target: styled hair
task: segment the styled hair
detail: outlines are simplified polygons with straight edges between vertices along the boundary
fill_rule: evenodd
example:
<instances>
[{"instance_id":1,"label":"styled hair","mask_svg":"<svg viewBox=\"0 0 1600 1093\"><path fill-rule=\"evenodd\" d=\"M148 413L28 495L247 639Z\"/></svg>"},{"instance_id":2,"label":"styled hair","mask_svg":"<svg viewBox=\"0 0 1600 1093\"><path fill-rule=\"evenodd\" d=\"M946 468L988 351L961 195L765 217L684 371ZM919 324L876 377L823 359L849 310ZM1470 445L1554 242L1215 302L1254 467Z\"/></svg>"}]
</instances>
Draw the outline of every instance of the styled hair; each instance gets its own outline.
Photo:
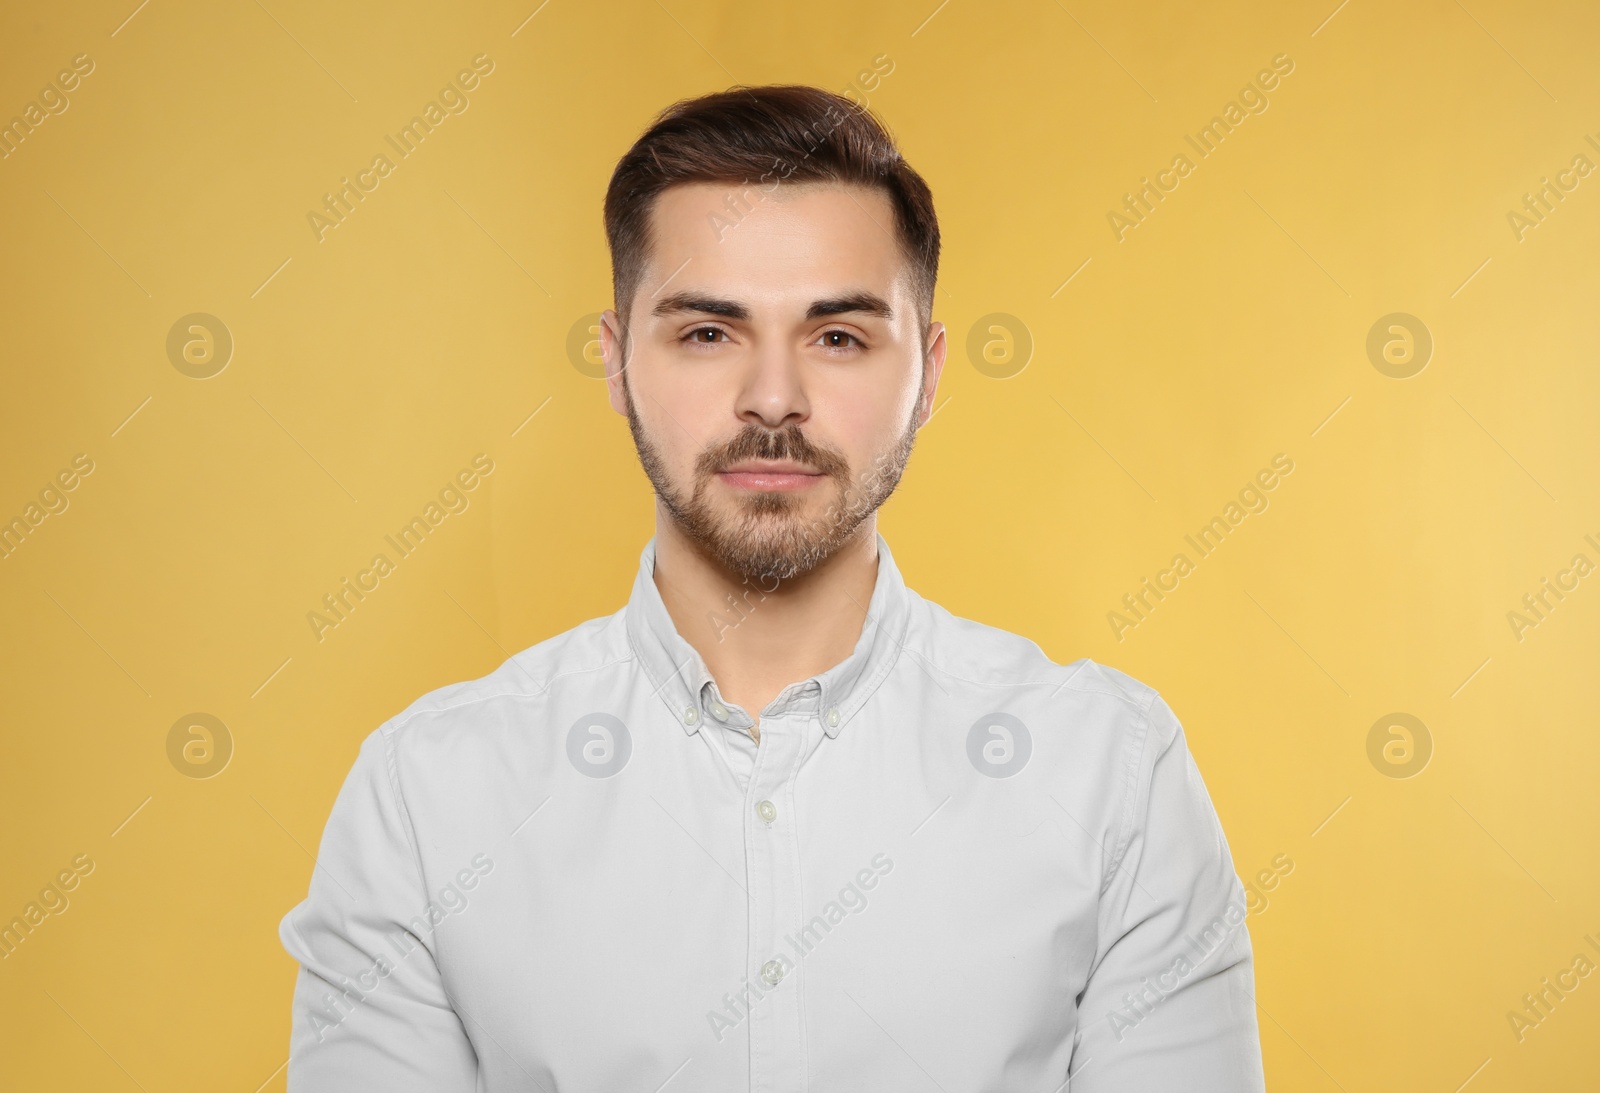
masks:
<instances>
[{"instance_id":1,"label":"styled hair","mask_svg":"<svg viewBox=\"0 0 1600 1093\"><path fill-rule=\"evenodd\" d=\"M612 261L614 296L622 327L622 351L627 356L627 324L652 246L651 215L657 196L672 185L714 181L771 190L782 183L829 182L860 185L885 192L893 209L897 237L910 269L912 291L920 312L919 340L930 322L941 240L930 189L922 177L904 160L886 128L867 108L843 96L809 85L771 85L737 88L679 101L664 109L617 163L604 198L604 222Z\"/></svg>"}]
</instances>

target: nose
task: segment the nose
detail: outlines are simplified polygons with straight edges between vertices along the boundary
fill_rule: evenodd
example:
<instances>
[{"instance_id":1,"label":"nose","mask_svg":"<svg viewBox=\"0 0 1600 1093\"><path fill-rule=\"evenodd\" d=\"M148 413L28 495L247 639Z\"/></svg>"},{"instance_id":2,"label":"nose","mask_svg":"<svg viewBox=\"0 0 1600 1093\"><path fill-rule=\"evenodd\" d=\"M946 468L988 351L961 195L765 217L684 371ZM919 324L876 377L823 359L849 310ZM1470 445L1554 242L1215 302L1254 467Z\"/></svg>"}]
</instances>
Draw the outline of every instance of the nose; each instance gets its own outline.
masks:
<instances>
[{"instance_id":1,"label":"nose","mask_svg":"<svg viewBox=\"0 0 1600 1093\"><path fill-rule=\"evenodd\" d=\"M773 430L808 420L810 411L801 363L795 349L781 345L766 345L750 356L740 378L740 385L736 397L735 412L741 421L759 424Z\"/></svg>"}]
</instances>

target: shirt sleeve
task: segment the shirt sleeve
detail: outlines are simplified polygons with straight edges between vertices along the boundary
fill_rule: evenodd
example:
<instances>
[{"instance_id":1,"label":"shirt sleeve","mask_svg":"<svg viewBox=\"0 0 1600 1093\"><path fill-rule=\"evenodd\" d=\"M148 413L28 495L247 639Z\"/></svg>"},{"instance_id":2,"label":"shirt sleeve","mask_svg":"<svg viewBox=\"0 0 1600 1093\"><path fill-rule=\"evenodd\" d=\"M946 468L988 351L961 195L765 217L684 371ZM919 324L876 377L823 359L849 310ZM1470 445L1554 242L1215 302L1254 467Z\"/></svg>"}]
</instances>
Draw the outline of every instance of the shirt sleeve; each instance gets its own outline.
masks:
<instances>
[{"instance_id":1,"label":"shirt sleeve","mask_svg":"<svg viewBox=\"0 0 1600 1093\"><path fill-rule=\"evenodd\" d=\"M398 788L393 743L386 725L367 736L330 812L306 898L285 915L278 930L283 946L300 964L294 992L287 1083L288 1093L403 1093L473 1093L477 1080L477 1056L442 984L411 821Z\"/></svg>"},{"instance_id":2,"label":"shirt sleeve","mask_svg":"<svg viewBox=\"0 0 1600 1093\"><path fill-rule=\"evenodd\" d=\"M1095 961L1079 1001L1079 1029L1070 1070L1069 1093L1264 1093L1264 1081L1254 1000L1253 956L1246 922L1248 907L1220 823L1178 721L1167 703L1157 694L1150 707L1138 778L1121 854L1112 846L1113 863L1102 893Z\"/></svg>"}]
</instances>

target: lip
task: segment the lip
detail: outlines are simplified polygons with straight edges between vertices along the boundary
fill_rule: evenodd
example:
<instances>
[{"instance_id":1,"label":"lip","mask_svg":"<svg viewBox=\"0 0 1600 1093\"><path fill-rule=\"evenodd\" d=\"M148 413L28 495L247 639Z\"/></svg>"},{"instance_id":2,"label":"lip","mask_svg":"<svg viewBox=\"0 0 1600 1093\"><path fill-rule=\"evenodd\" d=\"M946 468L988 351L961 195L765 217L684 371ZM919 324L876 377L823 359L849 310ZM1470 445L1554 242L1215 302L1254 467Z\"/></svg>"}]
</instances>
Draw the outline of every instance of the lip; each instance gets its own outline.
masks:
<instances>
[{"instance_id":1,"label":"lip","mask_svg":"<svg viewBox=\"0 0 1600 1093\"><path fill-rule=\"evenodd\" d=\"M807 489L825 477L819 472L805 469L802 465L790 462L774 462L764 463L746 461L717 473L717 478L734 488L767 491L795 491Z\"/></svg>"}]
</instances>

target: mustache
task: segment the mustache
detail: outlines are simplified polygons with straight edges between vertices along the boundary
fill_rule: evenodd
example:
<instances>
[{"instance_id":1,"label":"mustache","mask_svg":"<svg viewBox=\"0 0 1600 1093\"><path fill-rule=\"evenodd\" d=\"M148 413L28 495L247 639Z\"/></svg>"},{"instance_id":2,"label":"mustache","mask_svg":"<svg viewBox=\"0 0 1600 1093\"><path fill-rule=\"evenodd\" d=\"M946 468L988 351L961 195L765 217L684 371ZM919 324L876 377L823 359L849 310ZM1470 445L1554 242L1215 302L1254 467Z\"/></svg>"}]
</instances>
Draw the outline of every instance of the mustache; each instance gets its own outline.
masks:
<instances>
[{"instance_id":1,"label":"mustache","mask_svg":"<svg viewBox=\"0 0 1600 1093\"><path fill-rule=\"evenodd\" d=\"M842 455L811 443L795 424L776 430L764 429L754 425L748 425L727 443L707 449L697 459L696 472L703 477L711 475L734 463L749 459L774 460L792 460L806 465L829 477L842 478L848 476L848 462Z\"/></svg>"}]
</instances>

